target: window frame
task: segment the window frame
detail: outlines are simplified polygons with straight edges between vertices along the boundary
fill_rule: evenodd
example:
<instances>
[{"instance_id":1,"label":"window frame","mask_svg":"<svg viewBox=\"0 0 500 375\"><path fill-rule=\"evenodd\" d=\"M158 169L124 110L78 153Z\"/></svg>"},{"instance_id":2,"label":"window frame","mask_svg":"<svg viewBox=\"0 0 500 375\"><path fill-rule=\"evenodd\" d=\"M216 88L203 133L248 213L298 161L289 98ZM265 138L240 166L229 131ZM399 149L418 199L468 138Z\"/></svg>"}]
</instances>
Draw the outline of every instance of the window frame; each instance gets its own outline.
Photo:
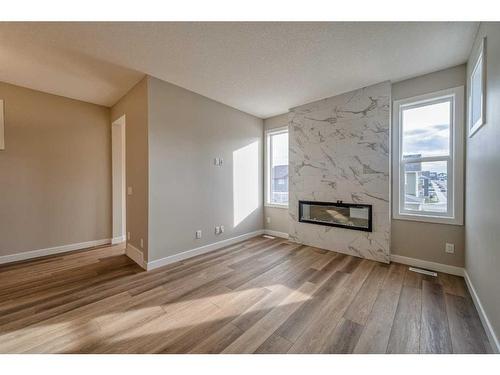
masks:
<instances>
[{"instance_id":1,"label":"window frame","mask_svg":"<svg viewBox=\"0 0 500 375\"><path fill-rule=\"evenodd\" d=\"M469 91L467 101L468 99L468 120L467 118L468 137L472 137L486 122L486 53L485 49L486 39L487 38L483 38L479 47L478 52L473 65L473 68L468 79ZM474 123L472 123L472 96L473 78L479 67L481 67L481 101L480 105L481 115L479 119Z\"/></svg>"},{"instance_id":2,"label":"window frame","mask_svg":"<svg viewBox=\"0 0 500 375\"><path fill-rule=\"evenodd\" d=\"M392 131L393 147L392 183L393 197L392 202L394 219L446 224L463 225L463 192L464 174L463 170L464 128L464 86L449 89L393 101ZM451 119L449 156L431 156L407 159L403 160L402 149L403 136L402 131L402 117L403 109L415 108L446 101L451 99L450 117ZM404 210L404 168L407 163L420 162L434 162L436 161L447 161L447 190L448 204L446 213L427 211Z\"/></svg>"},{"instance_id":3,"label":"window frame","mask_svg":"<svg viewBox=\"0 0 500 375\"><path fill-rule=\"evenodd\" d=\"M271 172L272 151L271 142L272 136L287 133L285 134L289 134L288 126L281 127L268 129L265 132L265 195L265 199L264 206L277 208L288 209L289 205L288 204L283 204L270 202L271 185L272 175L271 177L272 170Z\"/></svg>"}]
</instances>

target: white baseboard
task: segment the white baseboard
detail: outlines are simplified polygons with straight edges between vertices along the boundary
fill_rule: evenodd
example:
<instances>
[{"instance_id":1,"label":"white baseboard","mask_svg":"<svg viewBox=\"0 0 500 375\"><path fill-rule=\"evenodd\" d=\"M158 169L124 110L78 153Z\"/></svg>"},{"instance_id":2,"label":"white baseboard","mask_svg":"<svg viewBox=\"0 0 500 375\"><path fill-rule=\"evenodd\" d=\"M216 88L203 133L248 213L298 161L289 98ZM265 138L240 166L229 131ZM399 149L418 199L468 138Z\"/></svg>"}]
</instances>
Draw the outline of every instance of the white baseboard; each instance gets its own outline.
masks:
<instances>
[{"instance_id":1,"label":"white baseboard","mask_svg":"<svg viewBox=\"0 0 500 375\"><path fill-rule=\"evenodd\" d=\"M496 353L500 353L500 343L497 337L483 307L481 303L478 295L466 270L464 270L464 277L465 281L473 300L475 306L487 335L492 349Z\"/></svg>"},{"instance_id":2,"label":"white baseboard","mask_svg":"<svg viewBox=\"0 0 500 375\"><path fill-rule=\"evenodd\" d=\"M394 254L391 254L390 257L391 261L408 265L422 268L430 270L450 274L460 276L464 276L464 269L461 267L452 266L444 264L407 257Z\"/></svg>"},{"instance_id":3,"label":"white baseboard","mask_svg":"<svg viewBox=\"0 0 500 375\"><path fill-rule=\"evenodd\" d=\"M182 252L174 255L169 256L156 260L147 263L146 268L148 271L154 269L199 255L203 254L220 249L220 248L234 244L248 239L256 236L264 234L265 230L260 230L252 232L246 234L224 240L218 242Z\"/></svg>"},{"instance_id":4,"label":"white baseboard","mask_svg":"<svg viewBox=\"0 0 500 375\"><path fill-rule=\"evenodd\" d=\"M127 243L126 248L126 255L135 262L142 268L146 270L147 270L146 263L144 260L144 257L142 251L141 251L129 243Z\"/></svg>"},{"instance_id":5,"label":"white baseboard","mask_svg":"<svg viewBox=\"0 0 500 375\"><path fill-rule=\"evenodd\" d=\"M288 233L271 230L265 229L264 232L265 234L269 235L286 239L290 238L289 237Z\"/></svg>"},{"instance_id":6,"label":"white baseboard","mask_svg":"<svg viewBox=\"0 0 500 375\"><path fill-rule=\"evenodd\" d=\"M111 239L111 244L113 245L125 242L126 241L126 237L124 234L123 236L115 237Z\"/></svg>"},{"instance_id":7,"label":"white baseboard","mask_svg":"<svg viewBox=\"0 0 500 375\"><path fill-rule=\"evenodd\" d=\"M66 252L88 248L98 246L109 244L111 243L111 239L103 239L97 240L70 244L48 248L24 252L0 257L0 264L10 263L25 260L47 256Z\"/></svg>"}]
</instances>

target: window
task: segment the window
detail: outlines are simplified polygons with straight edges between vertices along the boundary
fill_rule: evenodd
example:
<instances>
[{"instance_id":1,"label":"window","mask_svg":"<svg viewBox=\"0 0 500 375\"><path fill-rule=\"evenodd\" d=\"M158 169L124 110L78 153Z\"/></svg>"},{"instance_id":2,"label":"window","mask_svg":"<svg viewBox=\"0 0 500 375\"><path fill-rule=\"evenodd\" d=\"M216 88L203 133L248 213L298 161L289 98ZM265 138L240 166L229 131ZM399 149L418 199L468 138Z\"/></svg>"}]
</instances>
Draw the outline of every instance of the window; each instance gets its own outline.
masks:
<instances>
[{"instance_id":1,"label":"window","mask_svg":"<svg viewBox=\"0 0 500 375\"><path fill-rule=\"evenodd\" d=\"M463 87L462 87L394 102L393 127L393 194L393 216L397 219L402 219L462 225L463 221Z\"/></svg>"},{"instance_id":2,"label":"window","mask_svg":"<svg viewBox=\"0 0 500 375\"><path fill-rule=\"evenodd\" d=\"M266 206L288 207L288 128L281 128L267 131L266 134Z\"/></svg>"},{"instance_id":3,"label":"window","mask_svg":"<svg viewBox=\"0 0 500 375\"><path fill-rule=\"evenodd\" d=\"M469 83L469 136L472 136L485 122L485 94L484 96L485 88L485 58L484 54L485 40L484 37L479 48L479 53L475 62L470 76Z\"/></svg>"}]
</instances>

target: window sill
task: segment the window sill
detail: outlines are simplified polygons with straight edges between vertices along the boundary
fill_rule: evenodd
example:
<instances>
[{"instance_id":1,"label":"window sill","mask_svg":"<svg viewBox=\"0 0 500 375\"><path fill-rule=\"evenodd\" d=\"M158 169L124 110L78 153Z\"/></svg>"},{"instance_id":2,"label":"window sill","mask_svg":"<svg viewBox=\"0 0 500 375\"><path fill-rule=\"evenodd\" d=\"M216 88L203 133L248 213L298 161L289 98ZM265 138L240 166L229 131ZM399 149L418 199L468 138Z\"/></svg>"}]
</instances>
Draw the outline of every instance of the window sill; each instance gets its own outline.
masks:
<instances>
[{"instance_id":1,"label":"window sill","mask_svg":"<svg viewBox=\"0 0 500 375\"><path fill-rule=\"evenodd\" d=\"M267 203L263 205L266 207L275 208L284 209L288 210L289 206L287 205L277 204Z\"/></svg>"},{"instance_id":2,"label":"window sill","mask_svg":"<svg viewBox=\"0 0 500 375\"><path fill-rule=\"evenodd\" d=\"M433 223L450 225L454 225L463 226L463 220L456 218L443 217L435 216L422 215L408 214L397 214L393 214L393 219L396 220L417 221L418 222Z\"/></svg>"}]
</instances>

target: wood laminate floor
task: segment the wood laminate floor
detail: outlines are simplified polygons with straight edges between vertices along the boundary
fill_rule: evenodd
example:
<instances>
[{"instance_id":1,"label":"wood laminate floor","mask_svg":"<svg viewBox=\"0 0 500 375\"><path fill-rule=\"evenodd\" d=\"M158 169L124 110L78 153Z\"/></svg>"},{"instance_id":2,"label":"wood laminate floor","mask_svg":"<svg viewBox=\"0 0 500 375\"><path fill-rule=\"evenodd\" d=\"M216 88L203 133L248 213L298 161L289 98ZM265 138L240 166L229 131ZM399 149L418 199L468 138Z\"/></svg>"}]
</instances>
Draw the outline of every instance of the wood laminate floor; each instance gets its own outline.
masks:
<instances>
[{"instance_id":1,"label":"wood laminate floor","mask_svg":"<svg viewBox=\"0 0 500 375\"><path fill-rule=\"evenodd\" d=\"M408 271L406 266L394 263L387 265L292 243L285 240L256 237L247 241L146 273L125 256L122 246L103 247L0 267L0 353L7 353L362 353L485 353L490 351L486 336L462 278L443 274L435 278Z\"/></svg>"}]
</instances>

